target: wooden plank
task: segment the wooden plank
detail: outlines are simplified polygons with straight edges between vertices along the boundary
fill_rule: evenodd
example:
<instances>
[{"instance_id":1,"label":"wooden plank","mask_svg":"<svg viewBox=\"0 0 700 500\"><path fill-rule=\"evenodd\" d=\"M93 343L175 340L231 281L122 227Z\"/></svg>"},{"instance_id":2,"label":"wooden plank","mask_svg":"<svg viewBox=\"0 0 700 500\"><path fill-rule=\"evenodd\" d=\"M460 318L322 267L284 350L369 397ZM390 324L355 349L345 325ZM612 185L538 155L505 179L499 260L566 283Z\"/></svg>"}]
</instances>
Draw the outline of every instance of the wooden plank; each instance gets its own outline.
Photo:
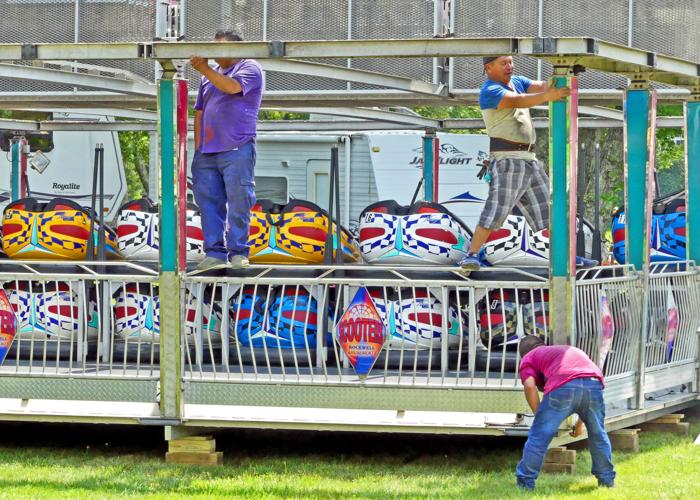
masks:
<instances>
[{"instance_id":1,"label":"wooden plank","mask_svg":"<svg viewBox=\"0 0 700 500\"><path fill-rule=\"evenodd\" d=\"M570 464L575 464L576 460L576 450L569 450L565 448L558 447L549 449L545 458L545 463Z\"/></svg>"},{"instance_id":2,"label":"wooden plank","mask_svg":"<svg viewBox=\"0 0 700 500\"><path fill-rule=\"evenodd\" d=\"M664 415L655 419L650 422L652 423L679 423L684 419L684 414L667 414L669 415Z\"/></svg>"},{"instance_id":3,"label":"wooden plank","mask_svg":"<svg viewBox=\"0 0 700 500\"><path fill-rule=\"evenodd\" d=\"M208 453L216 451L216 443L214 439L206 440L199 440L179 439L177 440L172 440L168 442L170 452L193 452Z\"/></svg>"},{"instance_id":4,"label":"wooden plank","mask_svg":"<svg viewBox=\"0 0 700 500\"><path fill-rule=\"evenodd\" d=\"M677 423L660 423L648 422L640 425L641 429L646 432L668 432L676 434L685 435L689 435L689 423L685 422Z\"/></svg>"},{"instance_id":5,"label":"wooden plank","mask_svg":"<svg viewBox=\"0 0 700 500\"><path fill-rule=\"evenodd\" d=\"M176 439L179 441L200 441L213 440L213 437L210 435L194 435L190 436L187 436Z\"/></svg>"},{"instance_id":6,"label":"wooden plank","mask_svg":"<svg viewBox=\"0 0 700 500\"><path fill-rule=\"evenodd\" d=\"M166 452L166 463L198 465L218 465L223 464L223 452L206 453L184 452Z\"/></svg>"},{"instance_id":7,"label":"wooden plank","mask_svg":"<svg viewBox=\"0 0 700 500\"><path fill-rule=\"evenodd\" d=\"M613 450L618 451L635 452L639 452L639 429L624 429L608 433L611 444ZM628 432L633 431L635 432Z\"/></svg>"},{"instance_id":8,"label":"wooden plank","mask_svg":"<svg viewBox=\"0 0 700 500\"><path fill-rule=\"evenodd\" d=\"M542 472L547 473L556 473L575 474L575 464L569 464L551 463L545 462L542 468Z\"/></svg>"}]
</instances>

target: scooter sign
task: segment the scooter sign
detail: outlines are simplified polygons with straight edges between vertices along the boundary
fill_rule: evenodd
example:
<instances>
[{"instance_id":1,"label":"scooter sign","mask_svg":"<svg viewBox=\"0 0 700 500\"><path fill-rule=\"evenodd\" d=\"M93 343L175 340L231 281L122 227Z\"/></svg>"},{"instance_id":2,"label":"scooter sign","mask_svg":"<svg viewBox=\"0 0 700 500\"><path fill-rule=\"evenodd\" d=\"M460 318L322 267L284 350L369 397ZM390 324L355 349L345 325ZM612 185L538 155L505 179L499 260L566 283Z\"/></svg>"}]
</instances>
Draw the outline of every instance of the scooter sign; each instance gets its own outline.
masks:
<instances>
[{"instance_id":1,"label":"scooter sign","mask_svg":"<svg viewBox=\"0 0 700 500\"><path fill-rule=\"evenodd\" d=\"M362 287L358 291L338 323L336 329L336 337L338 342L358 375L362 379L366 378L377 359L386 341L386 329L366 288Z\"/></svg>"},{"instance_id":2,"label":"scooter sign","mask_svg":"<svg viewBox=\"0 0 700 500\"><path fill-rule=\"evenodd\" d=\"M0 365L2 364L9 350L15 336L17 329L17 320L14 312L4 290L0 289Z\"/></svg>"}]
</instances>

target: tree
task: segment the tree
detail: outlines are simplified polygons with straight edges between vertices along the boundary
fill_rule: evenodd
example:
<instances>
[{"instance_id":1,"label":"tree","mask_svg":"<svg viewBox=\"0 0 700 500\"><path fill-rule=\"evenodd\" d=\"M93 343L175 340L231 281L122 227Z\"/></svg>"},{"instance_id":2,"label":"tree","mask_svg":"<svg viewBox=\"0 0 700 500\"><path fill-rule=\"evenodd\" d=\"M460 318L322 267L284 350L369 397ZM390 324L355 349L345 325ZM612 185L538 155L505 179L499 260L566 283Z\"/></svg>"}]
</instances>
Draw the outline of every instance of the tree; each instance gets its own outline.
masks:
<instances>
[{"instance_id":1,"label":"tree","mask_svg":"<svg viewBox=\"0 0 700 500\"><path fill-rule=\"evenodd\" d=\"M128 190L128 195L130 199L140 198L144 193L148 193L149 181L149 173L148 169L149 163L149 136L147 132L139 131L129 131L127 132L119 132L120 145L125 172Z\"/></svg>"}]
</instances>

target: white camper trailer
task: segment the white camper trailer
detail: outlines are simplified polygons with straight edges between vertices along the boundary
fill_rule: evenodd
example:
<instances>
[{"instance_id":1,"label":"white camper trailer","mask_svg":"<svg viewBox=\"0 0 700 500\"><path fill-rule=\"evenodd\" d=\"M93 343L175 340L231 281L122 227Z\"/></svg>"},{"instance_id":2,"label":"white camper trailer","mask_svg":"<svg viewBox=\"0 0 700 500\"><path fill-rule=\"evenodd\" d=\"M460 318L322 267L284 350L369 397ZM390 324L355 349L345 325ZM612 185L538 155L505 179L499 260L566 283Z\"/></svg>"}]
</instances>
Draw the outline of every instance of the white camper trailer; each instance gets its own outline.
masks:
<instances>
[{"instance_id":1,"label":"white camper trailer","mask_svg":"<svg viewBox=\"0 0 700 500\"><path fill-rule=\"evenodd\" d=\"M79 132L69 131L42 132L42 139L33 150L39 149L50 162L38 168L33 168L30 161L27 169L28 195L43 200L59 197L73 200L83 206L89 206L91 202L95 145L102 144L104 148L104 187L105 219L110 222L116 218L118 210L128 191L120 147L118 132L100 131ZM30 135L26 133L14 133L10 131L2 131L3 136L0 147L3 153L0 158L0 195L4 201L0 205L0 209L6 205L9 198L11 159L9 148L9 139L15 135ZM107 121L111 118L69 113L53 113L53 119L60 120L86 119Z\"/></svg>"}]
</instances>

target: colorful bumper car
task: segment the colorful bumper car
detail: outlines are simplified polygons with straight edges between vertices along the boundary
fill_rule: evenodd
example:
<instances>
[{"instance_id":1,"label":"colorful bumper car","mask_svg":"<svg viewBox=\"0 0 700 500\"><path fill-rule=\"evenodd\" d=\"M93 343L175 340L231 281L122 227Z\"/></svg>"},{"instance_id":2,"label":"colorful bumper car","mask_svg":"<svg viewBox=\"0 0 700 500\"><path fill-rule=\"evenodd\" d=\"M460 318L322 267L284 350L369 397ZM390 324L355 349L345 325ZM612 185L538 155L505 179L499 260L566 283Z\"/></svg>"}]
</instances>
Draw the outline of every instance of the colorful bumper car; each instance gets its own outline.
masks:
<instances>
[{"instance_id":1,"label":"colorful bumper car","mask_svg":"<svg viewBox=\"0 0 700 500\"><path fill-rule=\"evenodd\" d=\"M651 245L650 254L652 262L665 262L682 261L686 259L686 215L685 200L682 196L684 192L678 192L663 198L655 200L653 206L651 234ZM625 264L625 229L626 219L624 210L620 209L614 214L612 223L613 243L613 254L618 263Z\"/></svg>"},{"instance_id":2,"label":"colorful bumper car","mask_svg":"<svg viewBox=\"0 0 700 500\"><path fill-rule=\"evenodd\" d=\"M77 341L80 331L81 316L86 319L85 330L87 340L96 339L97 335L97 311L96 302L93 297L86 301L79 294L80 287L76 283L58 282L54 281L44 282L12 281L6 283L3 287L17 317L19 326L17 338L41 340L45 339L54 340ZM88 310L84 317L80 312L80 305L87 303Z\"/></svg>"},{"instance_id":3,"label":"colorful bumper car","mask_svg":"<svg viewBox=\"0 0 700 500\"><path fill-rule=\"evenodd\" d=\"M250 228L250 259L252 263L269 264L321 264L324 260L326 239L329 225L327 212L313 203L302 200L293 200L285 205L276 204L268 200L258 200L252 210ZM360 257L356 242L350 233L341 226L341 239L340 246L344 262L358 262ZM338 251L338 242L333 241L334 252Z\"/></svg>"},{"instance_id":4,"label":"colorful bumper car","mask_svg":"<svg viewBox=\"0 0 700 500\"><path fill-rule=\"evenodd\" d=\"M141 342L150 343L158 343L160 333L160 309L159 290L157 286L146 283L132 283L120 288L114 293L113 309L116 336L131 343ZM195 346L198 341L198 318L201 318L202 332L205 337L205 346L220 344L221 315L220 296L215 295L213 305L212 300L211 287L206 287L200 298L198 292L199 288L194 285L188 288L187 293L185 316L185 330L187 346ZM199 315L196 307L201 307Z\"/></svg>"},{"instance_id":5,"label":"colorful bumper car","mask_svg":"<svg viewBox=\"0 0 700 500\"><path fill-rule=\"evenodd\" d=\"M118 244L121 252L127 259L140 260L158 260L159 248L159 207L148 198L144 197L138 200L127 202L120 208L117 226ZM201 224L201 214L199 208L195 205L188 202L186 212L186 243L187 259L192 261L201 260L204 256L203 234Z\"/></svg>"},{"instance_id":6,"label":"colorful bumper car","mask_svg":"<svg viewBox=\"0 0 700 500\"><path fill-rule=\"evenodd\" d=\"M547 229L537 232L533 231L524 217L517 215L509 215L501 228L491 232L487 241L482 250L485 260L493 266L515 267L520 266L548 266L549 252L549 234Z\"/></svg>"},{"instance_id":7,"label":"colorful bumper car","mask_svg":"<svg viewBox=\"0 0 700 500\"><path fill-rule=\"evenodd\" d=\"M484 347L502 350L504 343L507 350L515 350L521 337L528 335L537 335L544 338L548 330L549 314L548 293L537 290L493 289L479 302L478 313L480 337Z\"/></svg>"},{"instance_id":8,"label":"colorful bumper car","mask_svg":"<svg viewBox=\"0 0 700 500\"><path fill-rule=\"evenodd\" d=\"M388 348L397 350L428 349L439 349L442 338L442 324L444 312L444 308L440 301L431 295L424 289L415 289L415 293L410 289L402 289L401 297L395 292L386 295L383 288L369 288L369 293L382 320L387 328ZM448 308L448 346L459 346L460 324L460 318L456 307L451 304ZM467 332L465 327L462 332Z\"/></svg>"},{"instance_id":9,"label":"colorful bumper car","mask_svg":"<svg viewBox=\"0 0 700 500\"><path fill-rule=\"evenodd\" d=\"M316 341L318 308L317 301L305 287L288 286L258 287L247 286L234 295L230 301L232 338L236 339L241 346L264 347L276 349L296 349L303 350L316 348Z\"/></svg>"},{"instance_id":10,"label":"colorful bumper car","mask_svg":"<svg viewBox=\"0 0 700 500\"><path fill-rule=\"evenodd\" d=\"M471 243L471 232L461 220L440 204L424 202L417 202L410 206L403 206L392 200L376 202L368 207L360 214L360 250L366 262L372 264L410 264L429 263L439 265L455 265L465 256Z\"/></svg>"},{"instance_id":11,"label":"colorful bumper car","mask_svg":"<svg viewBox=\"0 0 700 500\"><path fill-rule=\"evenodd\" d=\"M71 200L58 198L44 204L33 198L24 198L11 203L5 208L2 227L2 241L3 249L9 258L32 260L82 260L86 259L92 217L89 211ZM119 257L116 233L106 225L106 251L108 258ZM97 243L98 223L94 220L92 236Z\"/></svg>"}]
</instances>

